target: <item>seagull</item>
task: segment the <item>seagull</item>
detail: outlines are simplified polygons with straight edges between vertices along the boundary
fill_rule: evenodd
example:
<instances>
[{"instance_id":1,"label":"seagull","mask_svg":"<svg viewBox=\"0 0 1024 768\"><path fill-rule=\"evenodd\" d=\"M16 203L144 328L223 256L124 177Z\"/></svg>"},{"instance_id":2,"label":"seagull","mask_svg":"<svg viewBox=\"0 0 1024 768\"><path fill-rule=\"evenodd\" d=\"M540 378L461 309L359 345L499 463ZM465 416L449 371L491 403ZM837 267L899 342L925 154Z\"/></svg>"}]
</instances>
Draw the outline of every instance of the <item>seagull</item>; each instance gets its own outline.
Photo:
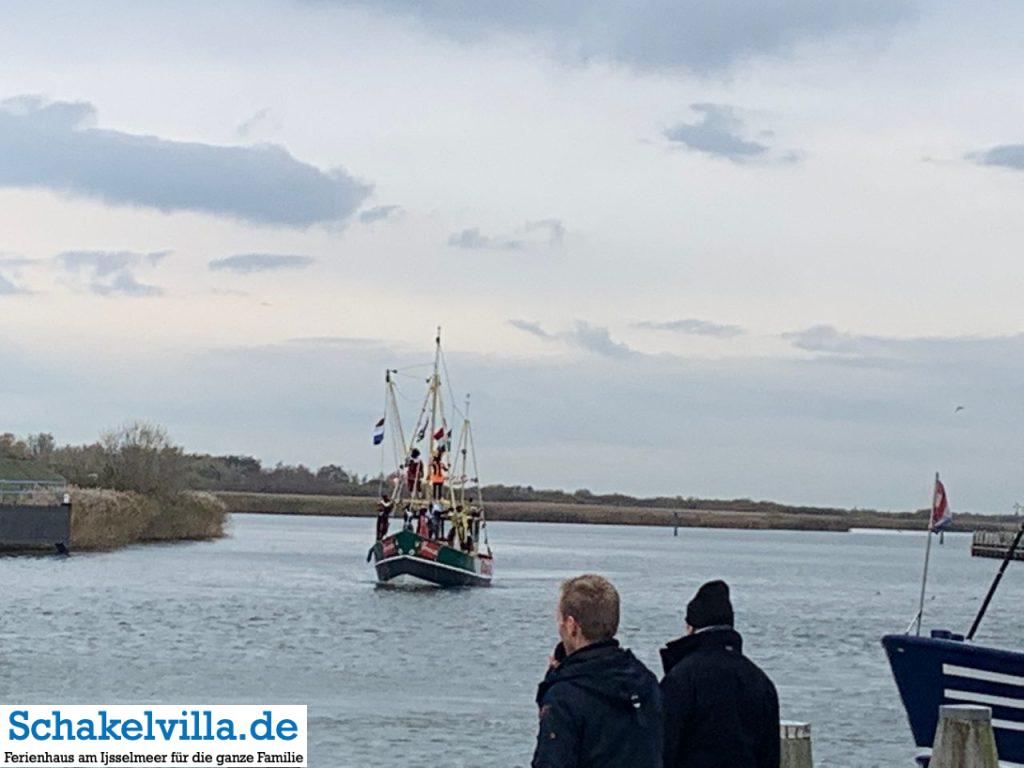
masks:
<instances>
[{"instance_id":1,"label":"seagull","mask_svg":"<svg viewBox=\"0 0 1024 768\"><path fill-rule=\"evenodd\" d=\"M956 407L954 413L957 413L963 410L964 410L964 406L960 405Z\"/></svg>"}]
</instances>

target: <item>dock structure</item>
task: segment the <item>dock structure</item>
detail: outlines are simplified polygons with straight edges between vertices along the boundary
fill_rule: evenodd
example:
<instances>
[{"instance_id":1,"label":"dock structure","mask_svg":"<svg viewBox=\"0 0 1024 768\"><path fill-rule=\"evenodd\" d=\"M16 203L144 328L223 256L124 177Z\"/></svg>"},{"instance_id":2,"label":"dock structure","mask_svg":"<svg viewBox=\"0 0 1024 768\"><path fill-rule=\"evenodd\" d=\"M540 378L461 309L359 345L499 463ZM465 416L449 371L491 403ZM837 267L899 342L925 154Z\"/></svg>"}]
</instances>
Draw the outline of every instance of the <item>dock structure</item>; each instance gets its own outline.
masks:
<instances>
[{"instance_id":1,"label":"dock structure","mask_svg":"<svg viewBox=\"0 0 1024 768\"><path fill-rule=\"evenodd\" d=\"M809 723L782 721L780 725L780 747L781 753L780 768L813 768L813 764L811 744L811 727Z\"/></svg>"},{"instance_id":2,"label":"dock structure","mask_svg":"<svg viewBox=\"0 0 1024 768\"><path fill-rule=\"evenodd\" d=\"M1016 531L974 531L972 540L971 551L972 556L1000 559L1004 559L1016 536ZM1024 561L1024 547L1019 547L1015 552L1012 559Z\"/></svg>"},{"instance_id":3,"label":"dock structure","mask_svg":"<svg viewBox=\"0 0 1024 768\"><path fill-rule=\"evenodd\" d=\"M997 748L992 725L992 711L990 707L973 705L942 705L929 768L999 768Z\"/></svg>"},{"instance_id":4,"label":"dock structure","mask_svg":"<svg viewBox=\"0 0 1024 768\"><path fill-rule=\"evenodd\" d=\"M63 554L69 551L71 543L71 503L63 482L44 481L8 480L0 479L0 552L54 551Z\"/></svg>"}]
</instances>

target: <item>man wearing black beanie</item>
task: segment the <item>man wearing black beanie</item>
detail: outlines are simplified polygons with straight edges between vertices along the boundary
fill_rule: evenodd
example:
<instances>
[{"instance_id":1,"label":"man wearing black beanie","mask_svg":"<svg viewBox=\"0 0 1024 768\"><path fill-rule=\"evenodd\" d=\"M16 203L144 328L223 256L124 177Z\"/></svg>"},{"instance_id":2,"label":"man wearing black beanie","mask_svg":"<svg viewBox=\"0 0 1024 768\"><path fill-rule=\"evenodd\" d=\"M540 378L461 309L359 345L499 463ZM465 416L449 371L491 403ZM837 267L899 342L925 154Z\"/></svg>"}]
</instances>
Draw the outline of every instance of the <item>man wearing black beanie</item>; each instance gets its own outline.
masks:
<instances>
[{"instance_id":1,"label":"man wearing black beanie","mask_svg":"<svg viewBox=\"0 0 1024 768\"><path fill-rule=\"evenodd\" d=\"M778 698L774 685L765 673L742 654L742 637L733 629L734 617L727 583L717 580L703 584L686 608L686 634L660 650L666 677L661 682L664 723L664 768L779 768L780 759Z\"/></svg>"}]
</instances>

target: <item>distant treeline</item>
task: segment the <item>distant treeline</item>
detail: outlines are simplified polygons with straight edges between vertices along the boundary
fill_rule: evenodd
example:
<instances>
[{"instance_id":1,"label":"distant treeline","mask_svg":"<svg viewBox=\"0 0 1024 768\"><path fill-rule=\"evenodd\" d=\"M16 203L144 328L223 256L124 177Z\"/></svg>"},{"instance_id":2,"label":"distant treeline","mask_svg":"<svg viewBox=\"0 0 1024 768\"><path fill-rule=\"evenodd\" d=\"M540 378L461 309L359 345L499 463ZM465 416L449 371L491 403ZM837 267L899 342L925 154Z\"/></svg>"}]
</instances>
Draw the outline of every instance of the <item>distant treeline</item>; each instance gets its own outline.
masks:
<instances>
[{"instance_id":1,"label":"distant treeline","mask_svg":"<svg viewBox=\"0 0 1024 768\"><path fill-rule=\"evenodd\" d=\"M0 435L0 481L6 473L18 476L10 479L50 479L55 472L73 485L84 488L105 488L168 496L183 490L238 491L271 493L373 495L377 493L378 480L352 473L336 465L325 465L315 471L303 465L280 464L265 468L259 459L249 456L218 456L185 452L183 448L174 444L163 427L142 422L135 422L103 434L98 442L81 445L58 445L52 434L42 433L20 438L10 433Z\"/></svg>"},{"instance_id":2,"label":"distant treeline","mask_svg":"<svg viewBox=\"0 0 1024 768\"><path fill-rule=\"evenodd\" d=\"M331 463L314 469L301 464L264 466L258 458L241 455L216 455L189 453L172 443L163 427L142 422L135 422L104 434L95 444L58 446L52 434L40 433L21 439L9 433L0 435L0 459L34 463L39 469L58 473L70 483L83 488L97 487L169 495L184 490L351 496L374 496L380 488L380 477L366 476ZM704 499L683 495L639 498L623 494L596 494L584 489L571 492L522 486L493 485L482 488L482 497L488 501L553 503L597 506L815 515L872 515L876 510L787 505L748 499ZM916 517L927 515L926 509L899 514ZM0 463L0 480L3 476L4 465Z\"/></svg>"}]
</instances>

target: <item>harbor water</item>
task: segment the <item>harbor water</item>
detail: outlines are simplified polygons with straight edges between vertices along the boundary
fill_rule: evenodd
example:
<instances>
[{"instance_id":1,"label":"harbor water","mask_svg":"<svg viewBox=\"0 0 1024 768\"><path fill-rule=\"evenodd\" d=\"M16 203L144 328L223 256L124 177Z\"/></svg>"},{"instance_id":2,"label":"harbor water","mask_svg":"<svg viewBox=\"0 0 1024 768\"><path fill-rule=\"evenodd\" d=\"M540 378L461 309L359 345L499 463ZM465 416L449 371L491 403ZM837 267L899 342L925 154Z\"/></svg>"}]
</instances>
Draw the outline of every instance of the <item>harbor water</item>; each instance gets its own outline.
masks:
<instances>
[{"instance_id":1,"label":"harbor water","mask_svg":"<svg viewBox=\"0 0 1024 768\"><path fill-rule=\"evenodd\" d=\"M490 537L496 553L496 585L490 589L410 592L376 588L365 556L373 535L374 520L271 516L234 516L227 539L214 542L143 546L110 553L0 558L0 698L9 703L298 703L309 705L311 764L317 768L396 766L508 768L529 765L536 725L535 689L555 640L554 607L559 580L584 572L599 572L614 581L624 601L620 639L660 675L657 648L681 632L684 605L702 581L720 577L729 581L746 652L776 680L784 719L812 721L816 766L842 768L912 765L914 746L878 638L906 629L916 608L925 540L923 533L827 533L684 529L674 538L671 529L576 525L492 523ZM925 626L967 630L998 564L969 556L970 535L946 535L945 546L933 546ZM1024 569L1012 563L979 634L979 642L1018 648L1024 627Z\"/></svg>"}]
</instances>

